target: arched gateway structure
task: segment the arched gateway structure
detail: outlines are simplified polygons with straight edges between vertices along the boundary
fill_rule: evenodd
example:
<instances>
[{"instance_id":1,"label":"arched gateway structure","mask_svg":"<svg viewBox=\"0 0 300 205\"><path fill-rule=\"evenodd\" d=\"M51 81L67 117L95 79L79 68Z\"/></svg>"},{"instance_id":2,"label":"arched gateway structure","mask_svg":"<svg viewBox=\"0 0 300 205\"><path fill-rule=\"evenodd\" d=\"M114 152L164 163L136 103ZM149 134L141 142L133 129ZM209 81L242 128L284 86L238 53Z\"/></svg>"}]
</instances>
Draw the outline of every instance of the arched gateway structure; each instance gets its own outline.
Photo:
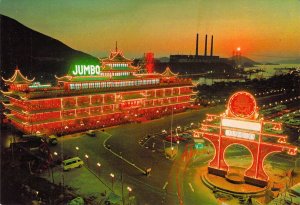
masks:
<instances>
[{"instance_id":1,"label":"arched gateway structure","mask_svg":"<svg viewBox=\"0 0 300 205\"><path fill-rule=\"evenodd\" d=\"M195 131L194 138L203 138L211 142L215 150L215 155L208 165L208 173L225 177L229 170L229 168L224 159L225 151L230 145L237 144L244 146L249 150L252 156L252 165L245 171L244 176L245 182L262 187L267 185L269 178L265 171L264 172L263 163L267 156L273 153L286 151L289 155L296 155L297 151L296 147L286 143L287 136L276 134L269 132L265 132L266 127L272 127L273 130L281 130L281 123L271 122L258 117L258 108L255 100L253 96L246 92L237 92L229 98L227 109L224 114L216 115L207 114L207 118L204 120L200 129Z\"/></svg>"}]
</instances>

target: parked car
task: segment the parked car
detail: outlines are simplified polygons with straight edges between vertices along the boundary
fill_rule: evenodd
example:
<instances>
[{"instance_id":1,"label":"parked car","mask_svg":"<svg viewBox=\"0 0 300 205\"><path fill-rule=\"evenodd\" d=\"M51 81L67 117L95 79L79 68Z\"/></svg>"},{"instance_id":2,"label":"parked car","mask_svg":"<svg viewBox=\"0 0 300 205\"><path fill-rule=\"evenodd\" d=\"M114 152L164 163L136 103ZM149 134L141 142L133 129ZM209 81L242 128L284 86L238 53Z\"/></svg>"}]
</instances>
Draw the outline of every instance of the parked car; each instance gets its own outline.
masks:
<instances>
[{"instance_id":1,"label":"parked car","mask_svg":"<svg viewBox=\"0 0 300 205\"><path fill-rule=\"evenodd\" d=\"M96 136L96 131L94 130L89 130L86 132L84 133L89 136L94 137Z\"/></svg>"},{"instance_id":2,"label":"parked car","mask_svg":"<svg viewBox=\"0 0 300 205\"><path fill-rule=\"evenodd\" d=\"M82 166L83 166L84 162L78 157L73 157L75 158L72 158L65 160L62 162L63 170L66 171L67 171L74 168L78 168Z\"/></svg>"}]
</instances>

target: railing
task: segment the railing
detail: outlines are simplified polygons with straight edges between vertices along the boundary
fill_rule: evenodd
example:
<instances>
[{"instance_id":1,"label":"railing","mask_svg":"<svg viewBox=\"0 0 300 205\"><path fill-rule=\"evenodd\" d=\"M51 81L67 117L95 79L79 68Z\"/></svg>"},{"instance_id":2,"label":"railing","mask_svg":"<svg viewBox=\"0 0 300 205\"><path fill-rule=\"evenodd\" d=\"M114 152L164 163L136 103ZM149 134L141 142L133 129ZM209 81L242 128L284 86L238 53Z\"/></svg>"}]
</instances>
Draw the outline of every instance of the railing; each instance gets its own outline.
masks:
<instances>
[{"instance_id":1,"label":"railing","mask_svg":"<svg viewBox=\"0 0 300 205\"><path fill-rule=\"evenodd\" d=\"M102 88L83 89L79 90L64 90L64 88L47 90L40 92L42 91L33 91L28 93L20 92L16 92L17 95L25 97L25 95L28 99L51 98L67 96L82 95L94 93L98 92L107 93L113 92L116 91L123 92L121 91L140 90L146 89L161 88L165 88L177 86L184 86L184 85L188 86L192 86L191 82L189 81L181 81L183 82L166 83L162 83L154 85L146 85L134 86L122 87Z\"/></svg>"}]
</instances>

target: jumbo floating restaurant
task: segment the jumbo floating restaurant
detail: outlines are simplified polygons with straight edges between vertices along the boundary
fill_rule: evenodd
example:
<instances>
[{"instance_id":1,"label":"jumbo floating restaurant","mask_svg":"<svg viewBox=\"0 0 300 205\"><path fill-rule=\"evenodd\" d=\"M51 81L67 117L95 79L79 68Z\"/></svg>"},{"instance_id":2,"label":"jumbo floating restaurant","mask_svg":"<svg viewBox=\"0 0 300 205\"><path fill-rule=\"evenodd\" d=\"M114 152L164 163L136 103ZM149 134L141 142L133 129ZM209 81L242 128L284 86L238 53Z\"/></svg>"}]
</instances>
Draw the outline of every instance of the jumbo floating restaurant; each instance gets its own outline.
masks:
<instances>
[{"instance_id":1,"label":"jumbo floating restaurant","mask_svg":"<svg viewBox=\"0 0 300 205\"><path fill-rule=\"evenodd\" d=\"M3 79L8 88L7 92L2 91L3 94L8 97L10 103L4 104L7 111L6 116L10 123L19 130L25 133L63 134L118 125L129 122L136 122L154 119L173 113L180 112L193 107L193 87L191 79L181 78L167 67L163 73L157 73L153 72L153 59L148 62L147 68L147 72L142 74L139 72L140 68L132 65L133 61L124 57L123 52L117 49L111 52L108 58L100 60L98 65L78 65L65 76L57 77L56 75L57 82L55 86L48 84L41 84L23 76L20 70L17 67L12 77L8 79Z\"/></svg>"}]
</instances>

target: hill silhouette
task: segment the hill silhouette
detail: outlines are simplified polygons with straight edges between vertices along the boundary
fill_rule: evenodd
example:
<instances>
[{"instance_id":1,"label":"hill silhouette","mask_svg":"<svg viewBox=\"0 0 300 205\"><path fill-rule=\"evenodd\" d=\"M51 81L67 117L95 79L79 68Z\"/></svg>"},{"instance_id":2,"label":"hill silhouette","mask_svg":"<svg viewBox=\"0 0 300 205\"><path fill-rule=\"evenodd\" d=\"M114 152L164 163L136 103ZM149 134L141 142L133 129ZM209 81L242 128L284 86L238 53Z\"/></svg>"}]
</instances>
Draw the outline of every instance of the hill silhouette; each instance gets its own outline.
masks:
<instances>
[{"instance_id":1,"label":"hill silhouette","mask_svg":"<svg viewBox=\"0 0 300 205\"><path fill-rule=\"evenodd\" d=\"M233 60L237 63L235 64L239 64L246 67L253 67L255 65L261 65L261 63L255 61L247 57L243 56L239 56L239 57L234 56L232 57L231 57L228 59Z\"/></svg>"},{"instance_id":2,"label":"hill silhouette","mask_svg":"<svg viewBox=\"0 0 300 205\"><path fill-rule=\"evenodd\" d=\"M54 75L60 76L66 74L70 66L76 60L98 62L98 59L88 54L75 50L55 39L31 29L25 26L13 19L0 14L0 43L1 47L0 52L0 63L1 75L5 78L11 77L17 65L21 71L26 76L31 77L36 77L37 80L44 82L54 81Z\"/></svg>"}]
</instances>

